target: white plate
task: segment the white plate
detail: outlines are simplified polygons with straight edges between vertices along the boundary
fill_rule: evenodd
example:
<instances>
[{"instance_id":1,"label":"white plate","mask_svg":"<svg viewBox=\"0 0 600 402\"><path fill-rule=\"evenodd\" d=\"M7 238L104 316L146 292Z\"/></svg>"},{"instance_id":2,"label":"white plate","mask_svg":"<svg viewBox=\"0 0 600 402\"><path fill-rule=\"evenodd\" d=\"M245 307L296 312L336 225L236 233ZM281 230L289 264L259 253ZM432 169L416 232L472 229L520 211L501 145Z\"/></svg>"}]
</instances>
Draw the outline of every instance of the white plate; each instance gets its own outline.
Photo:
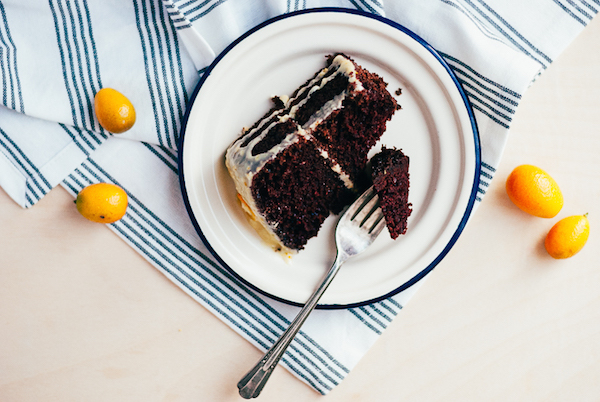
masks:
<instances>
[{"instance_id":1,"label":"white plate","mask_svg":"<svg viewBox=\"0 0 600 402\"><path fill-rule=\"evenodd\" d=\"M337 52L347 53L363 66L383 77L391 94L401 87L402 94L396 97L402 109L396 112L374 153L383 145L400 147L410 158L410 201L413 205L407 233L394 242L385 230L369 249L346 263L321 300L321 307L346 307L369 303L398 292L416 282L440 261L457 239L472 209L479 178L479 142L472 112L457 81L437 53L411 32L387 20L357 12L321 9L276 18L249 32L222 53L206 72L198 86L188 109L180 146L180 168L183 193L191 218L207 246L218 260L251 287L282 301L301 304L307 299L333 261L335 249L333 232L337 217L330 216L317 236L309 241L305 249L293 257L290 263L266 246L248 223L236 198L236 191L224 163L225 150L240 135L242 127L249 127L271 107L271 96L289 94L325 65L325 56Z\"/></svg>"}]
</instances>

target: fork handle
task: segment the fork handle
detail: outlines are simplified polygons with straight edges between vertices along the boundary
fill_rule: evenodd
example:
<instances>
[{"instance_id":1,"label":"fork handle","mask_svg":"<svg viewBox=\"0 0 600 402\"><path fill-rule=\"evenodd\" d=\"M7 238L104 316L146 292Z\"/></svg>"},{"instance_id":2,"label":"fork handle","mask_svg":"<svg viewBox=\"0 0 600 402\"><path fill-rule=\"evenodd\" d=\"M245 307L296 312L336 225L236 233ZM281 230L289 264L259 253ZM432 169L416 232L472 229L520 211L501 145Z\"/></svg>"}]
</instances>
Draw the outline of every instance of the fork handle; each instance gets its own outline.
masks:
<instances>
[{"instance_id":1,"label":"fork handle","mask_svg":"<svg viewBox=\"0 0 600 402\"><path fill-rule=\"evenodd\" d=\"M245 399L257 398L279 361L309 315L313 311L321 297L336 275L342 265L348 257L345 253L338 252L335 261L320 285L314 292L283 334L257 363L238 383L239 394Z\"/></svg>"}]
</instances>

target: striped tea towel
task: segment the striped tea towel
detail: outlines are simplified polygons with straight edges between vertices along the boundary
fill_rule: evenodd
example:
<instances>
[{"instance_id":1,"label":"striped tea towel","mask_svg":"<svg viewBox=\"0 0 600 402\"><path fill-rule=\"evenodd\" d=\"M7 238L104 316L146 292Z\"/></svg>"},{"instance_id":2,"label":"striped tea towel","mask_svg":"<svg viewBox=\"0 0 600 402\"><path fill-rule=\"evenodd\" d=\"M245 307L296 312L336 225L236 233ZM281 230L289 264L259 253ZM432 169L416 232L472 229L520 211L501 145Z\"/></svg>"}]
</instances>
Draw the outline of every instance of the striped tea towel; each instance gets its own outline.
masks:
<instances>
[{"instance_id":1,"label":"striped tea towel","mask_svg":"<svg viewBox=\"0 0 600 402\"><path fill-rule=\"evenodd\" d=\"M130 206L125 218L109 227L182 289L260 349L267 349L287 326L299 309L268 299L243 286L211 257L195 232L183 204L178 181L177 144L182 120L192 91L204 69L228 45L247 30L272 17L312 7L342 7L356 9L386 17L407 27L435 47L454 71L471 102L480 132L482 152L482 169L478 200L482 199L498 165L513 115L525 90L590 21L600 6L600 0L355 0L134 0L115 2L76 0L0 0L0 61L2 92L0 111L0 185L20 206L31 207L55 186L60 184L75 196L86 184L109 181L125 188L130 196ZM342 310L320 310L311 316L285 356L282 365L323 395L340 383L416 291L423 281L396 296L370 305ZM138 120L132 130L115 137L100 127L93 112L93 96L101 87L119 88L136 106Z\"/></svg>"}]
</instances>

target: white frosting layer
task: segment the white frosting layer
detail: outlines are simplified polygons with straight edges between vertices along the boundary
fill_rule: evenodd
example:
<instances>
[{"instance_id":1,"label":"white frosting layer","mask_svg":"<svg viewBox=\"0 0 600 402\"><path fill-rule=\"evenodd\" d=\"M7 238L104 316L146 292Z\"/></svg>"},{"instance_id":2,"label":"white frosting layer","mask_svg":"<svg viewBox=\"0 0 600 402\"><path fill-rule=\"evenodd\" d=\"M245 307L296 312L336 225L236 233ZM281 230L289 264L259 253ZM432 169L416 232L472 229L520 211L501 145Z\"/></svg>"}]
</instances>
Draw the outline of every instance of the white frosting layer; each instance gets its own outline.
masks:
<instances>
[{"instance_id":1,"label":"white frosting layer","mask_svg":"<svg viewBox=\"0 0 600 402\"><path fill-rule=\"evenodd\" d=\"M297 91L293 99L283 95L280 99L284 104L284 108L275 111L262 119L256 127L247 132L230 146L226 153L226 165L235 184L237 190L243 201L243 207L252 221L253 226L261 226L264 230L256 229L266 241L277 249L286 252L293 252L282 245L272 226L267 222L258 209L251 193L252 182L254 175L262 169L266 163L273 159L281 152L302 138L312 139L311 132L335 111L341 108L344 100L350 92L345 90L327 102L309 118L307 122L301 127L297 124L296 130L288 134L281 142L265 152L252 156L253 147L261 142L276 125L295 118L297 112L311 97L315 93L340 74L344 74L353 85L353 91L363 91L363 85L356 77L356 70L353 62L342 55L338 55L333 60L329 67L323 69L311 80ZM348 176L337 162L331 159L326 151L319 149L321 156L325 159L329 159L333 170L348 188L352 188L353 184ZM258 132L260 133L244 146L245 142ZM277 116L276 122L271 121ZM335 70L329 76L330 70Z\"/></svg>"}]
</instances>

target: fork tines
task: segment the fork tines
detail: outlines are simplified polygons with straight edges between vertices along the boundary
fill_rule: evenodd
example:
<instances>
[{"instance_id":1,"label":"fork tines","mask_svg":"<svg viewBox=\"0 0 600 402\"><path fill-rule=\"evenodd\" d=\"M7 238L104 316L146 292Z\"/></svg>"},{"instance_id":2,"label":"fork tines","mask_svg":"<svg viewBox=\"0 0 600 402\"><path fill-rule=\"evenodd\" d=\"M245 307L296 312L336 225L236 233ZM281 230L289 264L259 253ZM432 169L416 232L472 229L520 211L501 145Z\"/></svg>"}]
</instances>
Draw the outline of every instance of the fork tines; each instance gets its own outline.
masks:
<instances>
[{"instance_id":1,"label":"fork tines","mask_svg":"<svg viewBox=\"0 0 600 402\"><path fill-rule=\"evenodd\" d=\"M369 233L378 232L382 229L385 224L382 211L379 205L379 198L373 187L371 187L357 199L350 208L357 208L352 213L350 220L358 224L358 226L367 228Z\"/></svg>"}]
</instances>

